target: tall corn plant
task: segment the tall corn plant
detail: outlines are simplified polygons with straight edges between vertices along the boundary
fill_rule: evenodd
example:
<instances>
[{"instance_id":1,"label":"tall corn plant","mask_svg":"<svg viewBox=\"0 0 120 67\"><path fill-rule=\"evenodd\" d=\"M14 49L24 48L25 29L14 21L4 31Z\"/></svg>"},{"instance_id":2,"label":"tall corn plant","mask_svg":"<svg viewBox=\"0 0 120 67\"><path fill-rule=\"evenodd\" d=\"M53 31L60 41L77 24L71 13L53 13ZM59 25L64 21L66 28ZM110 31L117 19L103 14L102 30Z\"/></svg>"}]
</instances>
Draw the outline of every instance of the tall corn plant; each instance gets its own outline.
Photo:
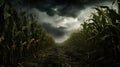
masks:
<instances>
[{"instance_id":1,"label":"tall corn plant","mask_svg":"<svg viewBox=\"0 0 120 67\"><path fill-rule=\"evenodd\" d=\"M120 65L119 66L120 62L119 64L120 57L119 59L120 53L120 42L119 44L120 40L120 36L119 38L120 32L120 15L113 9L108 8L110 7L105 6L101 6L97 8L94 9L96 9L96 13L92 13L92 18L83 23L82 26L83 28L79 31L77 32L79 33L75 33L66 41L69 47L73 47L77 50L75 50L71 53L73 53L77 52L78 54L77 55L81 54L82 55L78 56L81 60L78 60L84 65L82 66L88 65L90 67L116 67L114 66L119 67ZM82 63L81 61L82 61L84 62ZM80 48L78 49L75 48Z\"/></svg>"},{"instance_id":2,"label":"tall corn plant","mask_svg":"<svg viewBox=\"0 0 120 67\"><path fill-rule=\"evenodd\" d=\"M1 16L0 17L0 46L0 64L7 65L14 65L23 61L24 61L23 58L26 59L30 57L31 58L35 58L36 55L40 53L37 53L41 50L47 49L48 47L52 47L54 45L54 41L51 36L47 34L43 28L38 24L37 25L37 21L34 20L32 15L28 15L24 12L19 14L17 12L8 1L7 3L3 3L0 7Z\"/></svg>"},{"instance_id":3,"label":"tall corn plant","mask_svg":"<svg viewBox=\"0 0 120 67\"><path fill-rule=\"evenodd\" d=\"M120 36L120 15L116 13L117 12L113 9L108 8L110 7L104 6L100 6L99 8L95 8L97 11L97 13L94 13L92 14L93 16L91 20L90 18L90 22L92 20L92 23L87 23L86 21L83 25L82 33L83 31L84 33L85 34L87 38L86 39L88 40L88 44L92 44L90 45L93 46L91 45L96 46L97 49L94 49L94 50L99 52L99 51L101 52L102 50L101 57L98 57L96 60L100 59L101 58L105 58L103 59L102 60L106 61L105 60L106 57L107 59L109 57L109 60L111 58L115 58L110 61L112 62L116 62L116 64L118 63L118 59L120 59L119 57L120 55L119 47L120 45L119 43L120 39L119 34ZM111 53L110 54L108 57L108 55L104 53L109 53L107 54ZM93 57L95 56L91 54ZM116 61L111 61L114 60ZM100 54L98 55L100 56Z\"/></svg>"}]
</instances>

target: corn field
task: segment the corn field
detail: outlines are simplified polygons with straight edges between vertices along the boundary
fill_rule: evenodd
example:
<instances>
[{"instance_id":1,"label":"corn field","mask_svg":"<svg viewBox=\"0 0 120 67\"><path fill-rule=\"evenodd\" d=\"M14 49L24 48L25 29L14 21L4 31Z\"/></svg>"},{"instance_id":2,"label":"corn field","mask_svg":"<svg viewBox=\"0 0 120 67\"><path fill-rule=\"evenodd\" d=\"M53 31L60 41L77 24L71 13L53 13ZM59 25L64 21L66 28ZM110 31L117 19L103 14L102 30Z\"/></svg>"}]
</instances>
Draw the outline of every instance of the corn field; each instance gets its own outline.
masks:
<instances>
[{"instance_id":1,"label":"corn field","mask_svg":"<svg viewBox=\"0 0 120 67\"><path fill-rule=\"evenodd\" d=\"M113 9L115 8L110 8L107 6L100 6L96 8L95 7L96 12L92 14L92 18L88 20L87 20L82 24L81 25L82 27L83 28L73 33L68 40L65 41L63 46L57 46L57 44L51 36L51 35L47 33L43 27L39 24L37 22L32 14L28 14L25 12L17 12L14 8L10 2L3 2L5 3L0 3L0 67L120 67L120 20L119 5L118 8L118 14L117 11Z\"/></svg>"},{"instance_id":2,"label":"corn field","mask_svg":"<svg viewBox=\"0 0 120 67\"><path fill-rule=\"evenodd\" d=\"M79 66L78 64L78 67L119 67L120 65L120 36L119 38L120 32L120 15L113 9L108 8L110 7L105 6L101 6L96 8L95 8L97 12L96 13L92 13L92 18L86 21L82 24L82 29L72 34L70 38L66 41L66 49L68 49L67 52L70 53L71 58L73 56L78 56L73 58L78 60L72 61L74 62L78 61L77 62L82 65ZM72 49L72 51L71 52L68 50ZM74 48L74 49L71 47L69 46L73 46ZM76 55L73 54L75 53Z\"/></svg>"},{"instance_id":3,"label":"corn field","mask_svg":"<svg viewBox=\"0 0 120 67\"><path fill-rule=\"evenodd\" d=\"M33 17L32 15L28 15L24 12L23 12L19 14L16 11L12 6L10 3L4 3L4 4L0 6L0 13L1 11L0 16L0 65L4 65L7 66L11 65L14 66L21 65L22 61L27 61L25 60L30 61L26 59L33 59L37 58L37 56L41 50L46 50L48 46L49 48L52 47L54 45L54 41L50 35L39 25L37 23L34 19L33 21Z\"/></svg>"}]
</instances>

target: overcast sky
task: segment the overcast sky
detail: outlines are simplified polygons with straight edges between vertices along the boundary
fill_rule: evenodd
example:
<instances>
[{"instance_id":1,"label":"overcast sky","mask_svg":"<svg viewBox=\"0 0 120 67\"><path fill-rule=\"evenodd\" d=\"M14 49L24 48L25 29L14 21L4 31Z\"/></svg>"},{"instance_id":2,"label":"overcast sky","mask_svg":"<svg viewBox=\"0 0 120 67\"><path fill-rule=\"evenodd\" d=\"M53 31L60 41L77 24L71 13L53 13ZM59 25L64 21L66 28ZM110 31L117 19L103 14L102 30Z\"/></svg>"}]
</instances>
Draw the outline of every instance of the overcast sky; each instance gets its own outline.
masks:
<instances>
[{"instance_id":1,"label":"overcast sky","mask_svg":"<svg viewBox=\"0 0 120 67\"><path fill-rule=\"evenodd\" d=\"M14 4L17 5L18 11L20 7L20 10L26 11L30 13L33 13L38 18L36 18L38 21L47 31L49 33L52 35L56 42L62 42L68 38L69 38L70 35L74 30L79 29L80 29L80 24L86 19L88 19L92 11L93 13L94 11L95 6L102 5L108 5L110 6L114 0L14 0ZM18 3L19 1L19 5Z\"/></svg>"}]
</instances>

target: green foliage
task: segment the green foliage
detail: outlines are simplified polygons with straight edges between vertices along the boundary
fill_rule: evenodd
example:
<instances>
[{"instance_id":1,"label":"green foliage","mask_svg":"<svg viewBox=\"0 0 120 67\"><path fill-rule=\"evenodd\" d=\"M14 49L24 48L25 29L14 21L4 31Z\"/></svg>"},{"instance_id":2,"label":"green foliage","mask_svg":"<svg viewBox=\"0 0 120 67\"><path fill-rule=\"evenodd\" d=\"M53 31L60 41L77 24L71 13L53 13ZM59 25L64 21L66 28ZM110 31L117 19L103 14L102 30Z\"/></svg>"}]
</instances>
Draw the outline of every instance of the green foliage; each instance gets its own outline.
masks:
<instances>
[{"instance_id":1,"label":"green foliage","mask_svg":"<svg viewBox=\"0 0 120 67\"><path fill-rule=\"evenodd\" d=\"M69 39L63 43L61 43L66 45L60 46L56 46L53 39L37 22L34 18L34 16L26 13L25 12L17 13L17 11L13 8L11 4L5 0L5 2L2 1L4 0L0 0L0 66L5 67L11 66L14 67L19 66L24 67L22 66L29 67L71 67L119 67L120 65L120 35L120 15L116 13L116 11L107 7L108 6L101 6L97 8L94 9L96 9L96 13L92 13L92 18L86 21L82 24L82 29L77 31L73 33Z\"/></svg>"},{"instance_id":2,"label":"green foliage","mask_svg":"<svg viewBox=\"0 0 120 67\"><path fill-rule=\"evenodd\" d=\"M82 30L78 31L77 33L73 33L70 38L66 41L66 49L69 49L65 52L70 53L74 55L74 53L76 57L75 57L72 59L80 57L78 58L81 59L77 62L81 62L82 61L81 65L83 65L82 67L86 67L88 66L84 66L87 65L89 66L87 67L102 67L100 66L105 67L118 67L120 66L119 59L120 61L119 55L120 57L120 42L119 44L120 40L120 36L119 38L120 32L120 15L115 12L115 10L111 9L110 9L106 6L101 6L97 8L95 8L97 12L96 13L92 13L92 18L89 20L83 23L82 26L83 27ZM80 54L82 55L79 55Z\"/></svg>"},{"instance_id":3,"label":"green foliage","mask_svg":"<svg viewBox=\"0 0 120 67\"><path fill-rule=\"evenodd\" d=\"M0 65L13 65L24 62L25 61L29 61L30 58L35 59L38 55L40 52L41 51L47 50L47 49L52 47L53 45L54 47L54 41L50 35L46 33L46 32L38 23L37 25L37 21L34 20L32 15L28 15L27 13L23 12L18 14L16 10L14 9L10 3L4 3L4 4L0 6L0 36Z\"/></svg>"}]
</instances>

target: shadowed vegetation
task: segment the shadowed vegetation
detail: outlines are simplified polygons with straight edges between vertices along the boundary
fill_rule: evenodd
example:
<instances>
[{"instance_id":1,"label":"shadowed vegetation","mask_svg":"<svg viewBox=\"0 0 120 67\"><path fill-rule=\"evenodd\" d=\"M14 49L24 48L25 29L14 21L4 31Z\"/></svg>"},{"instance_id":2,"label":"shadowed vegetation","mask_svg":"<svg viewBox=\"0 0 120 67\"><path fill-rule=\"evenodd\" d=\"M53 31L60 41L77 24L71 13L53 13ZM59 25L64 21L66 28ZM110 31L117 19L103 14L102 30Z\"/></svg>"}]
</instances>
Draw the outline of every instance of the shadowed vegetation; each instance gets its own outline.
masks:
<instances>
[{"instance_id":1,"label":"shadowed vegetation","mask_svg":"<svg viewBox=\"0 0 120 67\"><path fill-rule=\"evenodd\" d=\"M80 67L119 67L120 65L120 36L119 38L120 32L120 15L116 13L116 11L112 9L110 9L106 6L101 6L97 8L95 8L97 12L92 14L92 18L83 23L82 26L83 28L78 32L72 34L70 38L66 41L66 45L67 45L66 47L68 55L72 57L72 56L76 56L72 58L77 60L73 61L76 62L76 61L83 66Z\"/></svg>"},{"instance_id":2,"label":"shadowed vegetation","mask_svg":"<svg viewBox=\"0 0 120 67\"><path fill-rule=\"evenodd\" d=\"M102 6L95 8L96 12L92 14L92 18L88 20L85 21L82 25L82 29L79 30L73 33L68 40L65 41L62 46L57 46L52 37L43 29L41 25L37 23L37 22L32 14L28 14L25 12L20 12L18 13L14 8L10 2L3 2L2 4L1 0L0 1L0 49L0 67L48 67L120 67L120 20L120 16L114 9L110 9L110 8L106 6Z\"/></svg>"},{"instance_id":3,"label":"shadowed vegetation","mask_svg":"<svg viewBox=\"0 0 120 67\"><path fill-rule=\"evenodd\" d=\"M49 49L54 45L54 41L50 35L48 34L47 33L40 25L39 26L35 20L34 20L32 15L28 15L24 12L18 14L15 9L14 9L10 3L2 3L4 4L0 6L0 63L1 65L5 65L10 66L8 65L16 66L16 64L21 63L24 61L30 61L35 60L38 56L39 53L43 52L48 49Z\"/></svg>"}]
</instances>

